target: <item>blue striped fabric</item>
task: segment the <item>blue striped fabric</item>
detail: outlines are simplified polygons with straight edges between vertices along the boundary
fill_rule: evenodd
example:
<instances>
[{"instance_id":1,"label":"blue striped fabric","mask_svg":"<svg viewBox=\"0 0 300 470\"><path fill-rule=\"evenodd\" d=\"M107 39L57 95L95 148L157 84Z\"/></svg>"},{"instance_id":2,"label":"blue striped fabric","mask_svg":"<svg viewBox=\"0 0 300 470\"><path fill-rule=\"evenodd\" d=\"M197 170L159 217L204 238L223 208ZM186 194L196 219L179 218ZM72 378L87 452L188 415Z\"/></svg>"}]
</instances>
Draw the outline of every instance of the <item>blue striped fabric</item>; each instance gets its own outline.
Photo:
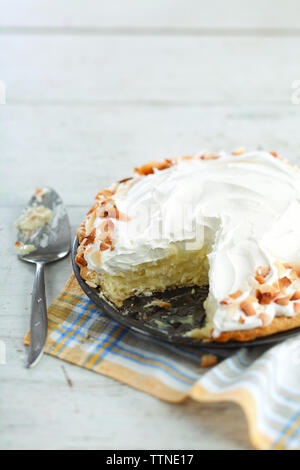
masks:
<instances>
[{"instance_id":1,"label":"blue striped fabric","mask_svg":"<svg viewBox=\"0 0 300 470\"><path fill-rule=\"evenodd\" d=\"M218 350L217 355L218 364L209 370L201 368L204 358L212 358L211 351L204 348L178 347L155 338L151 339L135 335L127 328L108 318L91 303L84 295L72 275L64 290L48 310L49 332L46 348L46 353L80 366L111 377L167 401L178 402L189 396L199 401L212 402L227 400L237 403L243 408L248 420L250 437L255 448L290 449L300 448L300 338L297 336L271 348L258 347L234 351Z\"/></svg>"},{"instance_id":2,"label":"blue striped fabric","mask_svg":"<svg viewBox=\"0 0 300 470\"><path fill-rule=\"evenodd\" d=\"M252 410L247 409L247 413L252 413L257 433L266 437L270 442L270 448L277 449L300 449L300 338L297 336L269 349L255 348L251 350L242 349L227 359L200 378L198 385L204 389L215 398L224 394L236 396L233 401L239 402L235 391L244 390L252 397L251 403L247 403L247 398L240 392L240 403L244 409L251 406Z\"/></svg>"}]
</instances>

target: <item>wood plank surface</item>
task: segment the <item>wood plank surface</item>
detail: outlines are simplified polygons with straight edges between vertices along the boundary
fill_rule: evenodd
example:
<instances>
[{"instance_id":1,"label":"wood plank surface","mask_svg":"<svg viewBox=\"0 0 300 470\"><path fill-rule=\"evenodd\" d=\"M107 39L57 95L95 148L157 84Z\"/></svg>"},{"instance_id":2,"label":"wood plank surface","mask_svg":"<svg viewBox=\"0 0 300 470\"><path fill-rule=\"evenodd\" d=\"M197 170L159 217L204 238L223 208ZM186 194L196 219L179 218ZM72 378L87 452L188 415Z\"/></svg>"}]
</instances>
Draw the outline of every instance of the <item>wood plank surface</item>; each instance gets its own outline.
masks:
<instances>
[{"instance_id":1,"label":"wood plank surface","mask_svg":"<svg viewBox=\"0 0 300 470\"><path fill-rule=\"evenodd\" d=\"M283 30L299 28L299 4L297 0L246 0L242 2L238 0L210 0L190 0L186 2L182 0L154 0L150 2L146 0L115 0L111 2L104 0L77 0L0 0L0 27L34 27L41 28L50 27L77 28L86 30L86 28L126 28L126 30L153 28L172 29L184 28L188 30L206 32L210 29L233 29L238 31L248 29L276 29Z\"/></svg>"},{"instance_id":2,"label":"wood plank surface","mask_svg":"<svg viewBox=\"0 0 300 470\"><path fill-rule=\"evenodd\" d=\"M248 104L290 104L292 82L300 77L299 62L300 38L214 37L185 37L169 36L165 37L147 36L100 36L90 37L82 35L69 36L59 35L1 35L0 40L0 79L6 83L7 95L7 103L59 103L88 104L118 102L145 104L151 103L208 104L226 104L244 106Z\"/></svg>"},{"instance_id":3,"label":"wood plank surface","mask_svg":"<svg viewBox=\"0 0 300 470\"><path fill-rule=\"evenodd\" d=\"M294 163L299 162L300 148L298 136L300 107L295 105L283 107L266 106L240 107L166 106L14 106L0 106L0 121L1 159L6 162L1 171L3 183L0 187L0 205L21 205L30 195L34 186L47 184L55 186L69 206L79 205L84 209L90 206L95 194L102 188L113 182L131 174L134 167L146 161L199 152L205 149L213 151L225 150L230 151L241 146L251 149L262 148L268 150L276 150Z\"/></svg>"}]
</instances>

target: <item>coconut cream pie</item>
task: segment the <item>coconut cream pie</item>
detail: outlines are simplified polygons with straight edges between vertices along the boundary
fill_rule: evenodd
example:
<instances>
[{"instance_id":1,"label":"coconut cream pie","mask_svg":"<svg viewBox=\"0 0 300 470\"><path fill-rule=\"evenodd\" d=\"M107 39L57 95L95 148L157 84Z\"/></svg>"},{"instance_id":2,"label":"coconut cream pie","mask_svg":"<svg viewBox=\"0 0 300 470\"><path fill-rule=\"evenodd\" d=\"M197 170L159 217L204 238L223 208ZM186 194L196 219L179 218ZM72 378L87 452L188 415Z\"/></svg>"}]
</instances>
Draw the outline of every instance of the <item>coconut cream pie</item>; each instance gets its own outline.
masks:
<instances>
[{"instance_id":1,"label":"coconut cream pie","mask_svg":"<svg viewBox=\"0 0 300 470\"><path fill-rule=\"evenodd\" d=\"M244 341L300 326L300 226L300 172L273 152L256 151L247 153L240 150L230 154L187 156L161 162L151 162L135 170L134 176L125 179L99 192L96 197L96 201L78 230L79 245L76 260L80 268L82 278L92 287L100 286L101 294L118 307L131 296L150 295L154 292L182 286L209 285L209 293L205 302L206 322L203 328L195 329L187 335L223 342L231 339Z\"/></svg>"}]
</instances>

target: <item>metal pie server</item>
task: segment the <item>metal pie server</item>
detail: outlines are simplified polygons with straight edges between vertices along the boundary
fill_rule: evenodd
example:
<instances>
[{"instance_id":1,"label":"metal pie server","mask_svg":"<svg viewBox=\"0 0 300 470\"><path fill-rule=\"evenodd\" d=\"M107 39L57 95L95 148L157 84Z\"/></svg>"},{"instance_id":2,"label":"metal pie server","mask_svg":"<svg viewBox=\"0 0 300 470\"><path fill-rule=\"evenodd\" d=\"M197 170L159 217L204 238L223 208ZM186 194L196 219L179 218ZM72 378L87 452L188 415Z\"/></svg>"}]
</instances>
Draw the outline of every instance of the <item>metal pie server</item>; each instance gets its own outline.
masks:
<instances>
[{"instance_id":1,"label":"metal pie server","mask_svg":"<svg viewBox=\"0 0 300 470\"><path fill-rule=\"evenodd\" d=\"M59 260L67 256L70 250L70 228L69 219L64 205L60 197L53 189L49 188L40 189L38 188L26 207L21 216L16 223L16 227L18 231L16 246L18 256L21 260L36 264L36 275L33 287L31 307L30 338L30 344L28 358L25 366L28 368L36 364L42 356L47 336L47 313L44 274L44 269L46 264Z\"/></svg>"}]
</instances>

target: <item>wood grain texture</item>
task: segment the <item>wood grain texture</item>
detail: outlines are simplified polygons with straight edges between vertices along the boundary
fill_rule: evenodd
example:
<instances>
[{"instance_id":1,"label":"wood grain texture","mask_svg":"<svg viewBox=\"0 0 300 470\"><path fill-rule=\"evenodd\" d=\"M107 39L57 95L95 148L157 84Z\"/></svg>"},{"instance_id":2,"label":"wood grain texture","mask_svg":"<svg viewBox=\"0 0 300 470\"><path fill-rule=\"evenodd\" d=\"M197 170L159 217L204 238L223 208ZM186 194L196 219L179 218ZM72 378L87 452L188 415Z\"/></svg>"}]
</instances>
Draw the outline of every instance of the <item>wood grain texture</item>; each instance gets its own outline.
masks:
<instances>
[{"instance_id":1,"label":"wood grain texture","mask_svg":"<svg viewBox=\"0 0 300 470\"><path fill-rule=\"evenodd\" d=\"M18 207L0 207L0 221L5 221L5 226L1 226L0 239L1 245L6 253L5 260L0 269L0 339L6 342L7 350L7 365L0 365L0 406L1 410L0 449L102 449L187 448L249 448L246 422L241 410L236 406L223 404L215 406L200 405L190 400L183 404L173 406L136 391L113 380L45 356L37 367L27 371L24 366L26 352L22 344L24 334L28 328L33 274L33 266L21 262L16 259L11 243L14 233L12 225L19 211ZM69 258L47 267L46 271L48 303L52 301L59 292L71 270ZM70 207L68 212L72 221L80 220L83 208ZM74 385L70 388L65 376L65 371ZM226 423L231 419L235 424L228 429ZM157 428L161 430L158 435Z\"/></svg>"},{"instance_id":2,"label":"wood grain texture","mask_svg":"<svg viewBox=\"0 0 300 470\"><path fill-rule=\"evenodd\" d=\"M1 108L1 150L2 172L0 190L0 243L6 254L0 268L0 338L6 342L8 361L7 366L0 366L2 421L0 429L0 447L7 448L163 448L249 448L245 421L241 411L232 405L205 406L190 402L176 407L161 403L109 379L66 365L66 369L74 384L72 390L68 387L59 361L47 357L32 371L24 371L23 366L25 355L21 340L28 327L33 274L33 267L16 259L12 246L15 234L12 224L35 186L41 184L52 184L67 202L73 235L97 190L108 183L130 173L133 167L149 159L196 151L204 147L215 150L243 145L250 148L260 145L267 149L276 149L297 163L300 149L297 134L299 120L297 107L237 107L115 106L9 106ZM60 290L71 271L70 259L48 266L46 273L48 302L52 301ZM158 426L165 431L159 437L155 431Z\"/></svg>"},{"instance_id":3,"label":"wood grain texture","mask_svg":"<svg viewBox=\"0 0 300 470\"><path fill-rule=\"evenodd\" d=\"M191 0L188 4L182 0L125 1L80 0L0 0L0 77L7 85L7 104L0 107L0 244L4 254L0 267L0 337L7 345L7 366L0 365L0 448L61 448L80 449L97 448L116 449L120 448L185 449L249 448L246 423L240 408L230 404L202 405L190 401L178 406L166 404L109 379L47 357L33 370L24 370L25 351L21 341L28 327L33 274L33 267L17 260L12 247L15 235L13 224L36 185L53 185L65 200L72 223L73 234L95 194L100 188L131 173L132 168L148 160L195 152L205 148L215 151L243 146L250 149L259 147L278 151L295 163L299 163L299 106L291 105L291 84L299 75L299 8L297 0L221 1ZM46 272L48 303L56 297L71 271L70 258L48 267ZM65 371L72 381L72 387L67 383Z\"/></svg>"},{"instance_id":4,"label":"wood grain texture","mask_svg":"<svg viewBox=\"0 0 300 470\"><path fill-rule=\"evenodd\" d=\"M300 38L208 37L145 36L137 38L133 36L99 36L91 37L79 35L72 36L56 35L1 35L0 40L0 79L6 83L7 93L7 103L60 104L106 103L117 102L143 104L220 104L244 106L248 104L290 104L293 81L299 77L298 54L300 46Z\"/></svg>"},{"instance_id":5,"label":"wood grain texture","mask_svg":"<svg viewBox=\"0 0 300 470\"><path fill-rule=\"evenodd\" d=\"M143 164L145 161L199 152L204 149L215 151L223 149L230 151L242 145L248 149L261 148L268 150L274 150L286 157L293 163L297 163L300 153L300 145L298 137L300 107L291 104L285 107L265 106L242 107L174 106L0 106L0 127L1 157L5 163L1 170L3 182L0 186L0 204L21 205L30 195L35 186L48 184L56 187L68 205L81 205L83 210L89 207L96 193L110 183L131 175L134 167Z\"/></svg>"},{"instance_id":6,"label":"wood grain texture","mask_svg":"<svg viewBox=\"0 0 300 470\"><path fill-rule=\"evenodd\" d=\"M82 0L25 0L0 0L0 26L13 27L17 26L38 27L62 27L67 28L74 27L85 28L102 27L106 28L117 27L125 27L129 29L153 27L185 28L192 31L196 28L205 30L223 28L237 29L262 28L277 28L282 29L299 28L299 4L297 0L246 0L242 2L238 0L212 0L208 2L204 0L190 0L186 3L182 0L153 0L149 2L145 0L115 0L111 2L104 0L85 0L83 5Z\"/></svg>"}]
</instances>

